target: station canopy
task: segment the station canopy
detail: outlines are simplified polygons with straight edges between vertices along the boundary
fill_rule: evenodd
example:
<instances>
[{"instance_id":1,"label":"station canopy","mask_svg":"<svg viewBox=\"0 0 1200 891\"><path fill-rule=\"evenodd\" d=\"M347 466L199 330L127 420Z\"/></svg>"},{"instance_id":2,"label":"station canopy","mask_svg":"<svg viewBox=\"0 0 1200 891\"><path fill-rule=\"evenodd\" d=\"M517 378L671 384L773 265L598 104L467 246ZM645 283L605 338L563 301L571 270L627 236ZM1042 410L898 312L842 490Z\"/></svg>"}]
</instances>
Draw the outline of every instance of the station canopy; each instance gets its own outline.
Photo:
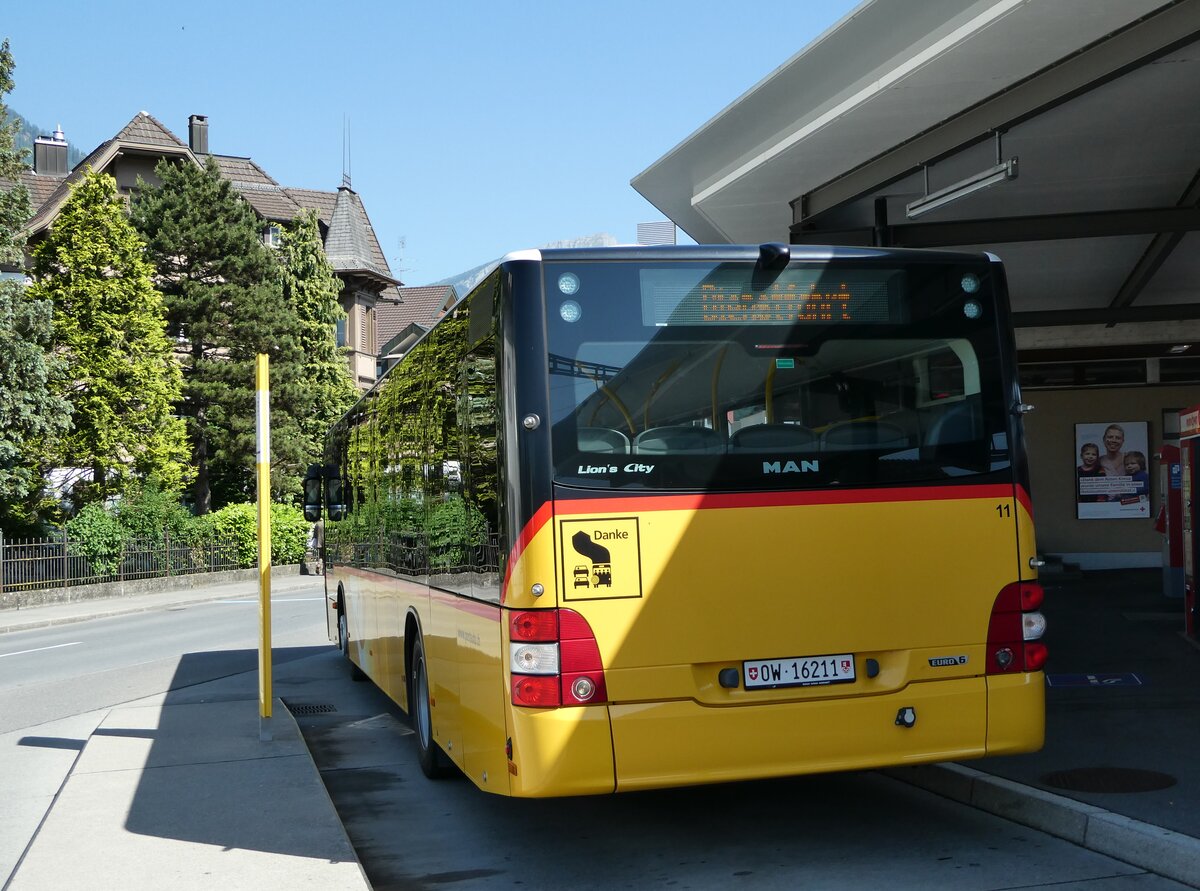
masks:
<instances>
[{"instance_id":1,"label":"station canopy","mask_svg":"<svg viewBox=\"0 0 1200 891\"><path fill-rule=\"evenodd\" d=\"M1200 0L876 0L865 2L633 180L636 189L699 243L792 243L899 246L991 251L1006 263L1021 353L1161 356L1200 351Z\"/></svg>"}]
</instances>

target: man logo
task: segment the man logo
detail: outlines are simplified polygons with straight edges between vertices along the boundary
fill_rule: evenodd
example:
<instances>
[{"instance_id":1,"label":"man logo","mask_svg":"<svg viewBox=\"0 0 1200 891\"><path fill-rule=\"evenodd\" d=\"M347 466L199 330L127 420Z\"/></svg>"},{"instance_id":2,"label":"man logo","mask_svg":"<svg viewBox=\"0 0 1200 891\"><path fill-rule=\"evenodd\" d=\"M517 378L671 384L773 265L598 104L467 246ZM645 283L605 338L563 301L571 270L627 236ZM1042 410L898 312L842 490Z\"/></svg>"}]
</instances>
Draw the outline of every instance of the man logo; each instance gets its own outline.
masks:
<instances>
[{"instance_id":1,"label":"man logo","mask_svg":"<svg viewBox=\"0 0 1200 891\"><path fill-rule=\"evenodd\" d=\"M786 462L775 461L773 462L763 461L763 474L782 473L792 473L819 472L819 460L803 460L798 463L790 460Z\"/></svg>"}]
</instances>

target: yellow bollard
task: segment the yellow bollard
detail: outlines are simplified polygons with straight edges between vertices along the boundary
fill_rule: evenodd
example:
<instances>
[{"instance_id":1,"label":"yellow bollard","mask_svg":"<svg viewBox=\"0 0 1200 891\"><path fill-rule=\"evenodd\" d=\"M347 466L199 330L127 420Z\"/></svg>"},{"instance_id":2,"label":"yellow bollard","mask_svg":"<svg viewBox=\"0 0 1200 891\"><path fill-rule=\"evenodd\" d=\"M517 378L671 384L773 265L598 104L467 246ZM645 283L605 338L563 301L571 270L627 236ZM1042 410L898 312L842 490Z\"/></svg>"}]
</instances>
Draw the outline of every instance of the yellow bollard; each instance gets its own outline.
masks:
<instances>
[{"instance_id":1,"label":"yellow bollard","mask_svg":"<svg viewBox=\"0 0 1200 891\"><path fill-rule=\"evenodd\" d=\"M257 511L258 559L260 594L259 696L260 712L260 740L271 740L272 694L271 629L271 598L270 457L270 410L269 357L265 354L258 354L256 364Z\"/></svg>"}]
</instances>

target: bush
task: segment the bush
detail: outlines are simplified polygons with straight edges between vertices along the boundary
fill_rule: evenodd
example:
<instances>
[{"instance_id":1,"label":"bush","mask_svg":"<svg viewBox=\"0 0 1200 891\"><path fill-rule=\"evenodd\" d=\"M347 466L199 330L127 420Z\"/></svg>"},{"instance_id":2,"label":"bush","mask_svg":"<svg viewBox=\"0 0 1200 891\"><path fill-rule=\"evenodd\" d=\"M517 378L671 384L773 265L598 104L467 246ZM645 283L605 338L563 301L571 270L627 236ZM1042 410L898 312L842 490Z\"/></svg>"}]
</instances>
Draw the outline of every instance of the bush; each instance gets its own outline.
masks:
<instances>
[{"instance_id":1,"label":"bush","mask_svg":"<svg viewBox=\"0 0 1200 891\"><path fill-rule=\"evenodd\" d=\"M186 531L189 540L202 540L210 537L235 543L238 565L245 568L258 565L257 506L252 503L230 504L213 513L197 518ZM298 563L302 561L306 550L309 526L300 509L289 505L271 504L272 564Z\"/></svg>"},{"instance_id":2,"label":"bush","mask_svg":"<svg viewBox=\"0 0 1200 891\"><path fill-rule=\"evenodd\" d=\"M200 519L196 525L196 529L202 537L232 542L235 548L238 565L242 567L251 567L257 564L257 522L255 505L246 503L229 505Z\"/></svg>"},{"instance_id":3,"label":"bush","mask_svg":"<svg viewBox=\"0 0 1200 891\"><path fill-rule=\"evenodd\" d=\"M272 563L276 565L299 564L304 558L307 548L308 535L311 525L304 519L303 512L295 506L273 503L271 507L271 525Z\"/></svg>"},{"instance_id":4,"label":"bush","mask_svg":"<svg viewBox=\"0 0 1200 891\"><path fill-rule=\"evenodd\" d=\"M185 538L187 529L192 520L190 513L180 503L175 494L162 491L155 480L149 480L131 489L123 496L116 510L117 520L132 537L161 539L165 531L176 539Z\"/></svg>"},{"instance_id":5,"label":"bush","mask_svg":"<svg viewBox=\"0 0 1200 891\"><path fill-rule=\"evenodd\" d=\"M87 557L94 575L116 575L120 565L126 533L120 523L106 512L100 503L92 503L85 506L76 517L66 524L69 553Z\"/></svg>"}]
</instances>

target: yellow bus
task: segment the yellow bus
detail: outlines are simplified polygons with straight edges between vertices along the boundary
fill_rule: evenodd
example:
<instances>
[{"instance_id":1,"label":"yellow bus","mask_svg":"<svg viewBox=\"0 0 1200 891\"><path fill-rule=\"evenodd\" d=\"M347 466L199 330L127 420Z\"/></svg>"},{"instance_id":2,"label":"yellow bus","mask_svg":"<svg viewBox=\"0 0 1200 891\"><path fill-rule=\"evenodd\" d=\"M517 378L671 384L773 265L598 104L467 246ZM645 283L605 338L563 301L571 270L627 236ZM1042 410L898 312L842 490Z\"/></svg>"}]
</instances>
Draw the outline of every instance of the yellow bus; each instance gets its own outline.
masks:
<instances>
[{"instance_id":1,"label":"yellow bus","mask_svg":"<svg viewBox=\"0 0 1200 891\"><path fill-rule=\"evenodd\" d=\"M486 792L527 797L593 794L1011 754L1039 749L1044 729L1043 626L1016 365L1003 266L991 255L771 245L536 250L511 254L420 339L329 434L325 465L310 469L308 514L323 513L328 627L349 660L411 715L422 770L431 778L460 771Z\"/></svg>"}]
</instances>

